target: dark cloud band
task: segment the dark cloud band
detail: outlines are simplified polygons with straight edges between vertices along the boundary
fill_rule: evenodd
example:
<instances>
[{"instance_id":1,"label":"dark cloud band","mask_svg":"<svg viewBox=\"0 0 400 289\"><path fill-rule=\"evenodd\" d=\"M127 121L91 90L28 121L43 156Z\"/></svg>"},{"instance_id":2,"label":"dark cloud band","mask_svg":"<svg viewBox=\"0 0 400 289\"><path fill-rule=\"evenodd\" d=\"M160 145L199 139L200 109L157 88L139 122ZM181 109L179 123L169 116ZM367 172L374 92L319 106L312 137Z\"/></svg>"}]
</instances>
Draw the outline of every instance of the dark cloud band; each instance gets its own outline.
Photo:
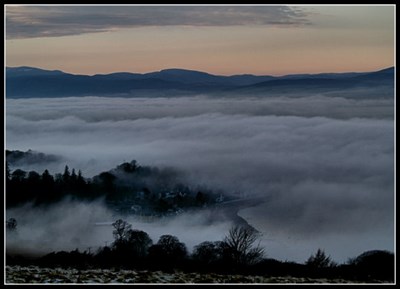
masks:
<instances>
[{"instance_id":1,"label":"dark cloud band","mask_svg":"<svg viewBox=\"0 0 400 289\"><path fill-rule=\"evenodd\" d=\"M293 26L310 24L306 13L299 8L295 8L284 6L6 6L6 35L7 39L42 37L52 37L109 31L113 29L146 26L169 26L174 25L197 26L217 26L250 25Z\"/></svg>"}]
</instances>

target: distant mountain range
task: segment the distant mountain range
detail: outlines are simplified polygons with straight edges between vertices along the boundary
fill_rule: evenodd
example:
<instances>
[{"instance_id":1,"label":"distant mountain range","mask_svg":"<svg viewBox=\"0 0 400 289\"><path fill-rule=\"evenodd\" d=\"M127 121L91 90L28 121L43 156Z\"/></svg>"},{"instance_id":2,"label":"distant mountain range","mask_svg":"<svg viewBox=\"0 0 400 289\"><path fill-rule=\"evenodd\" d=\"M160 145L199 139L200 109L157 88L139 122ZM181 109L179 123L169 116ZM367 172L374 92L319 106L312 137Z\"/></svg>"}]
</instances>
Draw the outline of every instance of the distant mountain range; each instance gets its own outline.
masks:
<instances>
[{"instance_id":1,"label":"distant mountain range","mask_svg":"<svg viewBox=\"0 0 400 289\"><path fill-rule=\"evenodd\" d=\"M144 74L123 72L107 74L85 75L70 74L57 70L45 70L37 68L25 66L21 67L6 67L6 98L85 96L124 96L129 97L142 96L174 96L204 94L228 96L241 94L250 95L288 94L305 93L324 93L351 89L370 88L379 88L389 96L393 94L394 80L394 67L372 72L358 73L333 73L311 74L299 74L276 77L267 75L259 76L249 74L226 76L214 75L203 72L183 69L168 69Z\"/></svg>"}]
</instances>

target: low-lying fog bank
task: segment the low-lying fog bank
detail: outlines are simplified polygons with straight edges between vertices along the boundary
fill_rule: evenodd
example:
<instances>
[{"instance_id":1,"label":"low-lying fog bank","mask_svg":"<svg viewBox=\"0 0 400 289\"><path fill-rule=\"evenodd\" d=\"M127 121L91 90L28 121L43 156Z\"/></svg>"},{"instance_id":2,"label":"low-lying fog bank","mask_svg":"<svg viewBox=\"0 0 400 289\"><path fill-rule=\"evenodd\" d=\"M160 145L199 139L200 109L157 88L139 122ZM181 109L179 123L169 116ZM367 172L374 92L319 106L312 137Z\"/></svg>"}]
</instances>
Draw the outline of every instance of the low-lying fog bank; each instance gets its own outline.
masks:
<instances>
[{"instance_id":1,"label":"low-lying fog bank","mask_svg":"<svg viewBox=\"0 0 400 289\"><path fill-rule=\"evenodd\" d=\"M49 99L6 99L6 148L12 150L32 150L62 157L63 162L37 165L27 164L21 169L43 172L47 167L51 174L62 172L65 166L82 170L83 176L90 177L108 170L125 161L137 160L140 164L159 167L173 167L185 173L185 181L194 185L204 184L208 187L238 196L249 197L255 196L265 198L258 206L242 210L238 213L263 234L263 244L269 257L302 262L319 248L323 248L337 263L367 250L380 249L394 251L394 142L393 99L353 99L312 96L291 99L285 97L269 99L258 98L212 99L206 97L134 99L93 97ZM112 241L112 227L94 227L93 222L111 222L119 218L99 203L79 204L67 202L47 209L24 207L7 211L7 218L17 218L19 241L9 242L8 249L21 248L40 250L75 249L78 245L83 248L101 246ZM188 212L169 220L153 223L130 220L134 227L148 232L155 242L160 234L168 233L177 236L190 247L206 240L220 240L227 232L231 224L225 220L215 220L211 226L204 222L205 215Z\"/></svg>"}]
</instances>

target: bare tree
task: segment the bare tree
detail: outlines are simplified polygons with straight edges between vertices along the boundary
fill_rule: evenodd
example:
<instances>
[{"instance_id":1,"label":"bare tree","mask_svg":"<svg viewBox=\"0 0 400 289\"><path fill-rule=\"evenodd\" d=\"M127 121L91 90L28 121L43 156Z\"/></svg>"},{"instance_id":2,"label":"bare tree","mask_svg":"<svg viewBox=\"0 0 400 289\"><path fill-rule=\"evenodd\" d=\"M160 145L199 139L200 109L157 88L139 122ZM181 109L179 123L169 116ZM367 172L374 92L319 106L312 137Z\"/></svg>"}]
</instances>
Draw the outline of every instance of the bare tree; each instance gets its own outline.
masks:
<instances>
[{"instance_id":1,"label":"bare tree","mask_svg":"<svg viewBox=\"0 0 400 289\"><path fill-rule=\"evenodd\" d=\"M264 250L261 246L260 248L259 241L256 245L257 240L261 237L261 234L255 230L251 228L247 228L240 226L234 226L229 230L228 234L224 240L224 255L237 265L249 265L254 264L261 260L264 254Z\"/></svg>"},{"instance_id":2,"label":"bare tree","mask_svg":"<svg viewBox=\"0 0 400 289\"><path fill-rule=\"evenodd\" d=\"M114 246L117 246L122 243L126 241L129 236L128 237L129 232L131 229L131 225L129 224L125 221L121 219L119 219L112 224L115 229L114 231L113 229L113 235L115 239Z\"/></svg>"}]
</instances>

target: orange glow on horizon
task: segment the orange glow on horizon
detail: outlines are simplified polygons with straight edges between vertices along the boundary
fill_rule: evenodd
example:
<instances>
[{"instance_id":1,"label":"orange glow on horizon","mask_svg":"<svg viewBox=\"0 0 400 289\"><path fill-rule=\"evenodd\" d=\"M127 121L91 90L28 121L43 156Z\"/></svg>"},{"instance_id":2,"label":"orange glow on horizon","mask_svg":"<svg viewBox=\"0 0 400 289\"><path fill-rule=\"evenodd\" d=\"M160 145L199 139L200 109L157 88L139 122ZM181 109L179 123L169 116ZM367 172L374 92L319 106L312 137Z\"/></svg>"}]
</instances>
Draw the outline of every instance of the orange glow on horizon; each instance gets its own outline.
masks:
<instances>
[{"instance_id":1,"label":"orange glow on horizon","mask_svg":"<svg viewBox=\"0 0 400 289\"><path fill-rule=\"evenodd\" d=\"M112 31L52 37L13 39L6 40L6 66L32 66L46 69L61 70L69 73L90 75L117 72L145 73L170 68L178 68L202 71L212 74L223 75L245 74L264 75L281 75L307 73L350 72L362 72L383 69L394 65L394 10L387 7L378 10L373 7L338 7L315 7L307 8L313 16L313 25L298 27L280 27L256 25L228 26L146 26L116 29Z\"/></svg>"}]
</instances>

